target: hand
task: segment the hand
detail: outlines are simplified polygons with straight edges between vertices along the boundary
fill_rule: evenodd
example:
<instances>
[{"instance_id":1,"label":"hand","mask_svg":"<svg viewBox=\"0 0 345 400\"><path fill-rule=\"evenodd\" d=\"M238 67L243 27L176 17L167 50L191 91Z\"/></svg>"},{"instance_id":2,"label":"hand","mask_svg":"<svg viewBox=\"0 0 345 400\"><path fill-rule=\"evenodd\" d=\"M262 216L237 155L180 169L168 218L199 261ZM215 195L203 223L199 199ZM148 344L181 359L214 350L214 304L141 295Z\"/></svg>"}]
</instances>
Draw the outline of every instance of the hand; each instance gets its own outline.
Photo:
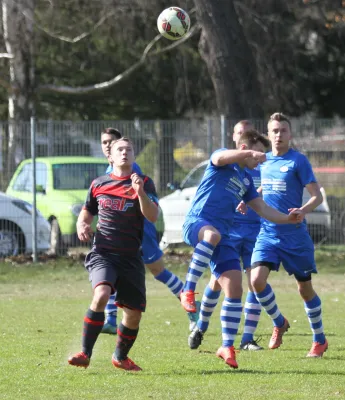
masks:
<instances>
[{"instance_id":1,"label":"hand","mask_svg":"<svg viewBox=\"0 0 345 400\"><path fill-rule=\"evenodd\" d=\"M88 242L92 239L93 233L93 232L90 225L84 222L77 224L77 231L78 237L81 242Z\"/></svg>"},{"instance_id":2,"label":"hand","mask_svg":"<svg viewBox=\"0 0 345 400\"><path fill-rule=\"evenodd\" d=\"M238 204L238 205L236 209L236 211L237 211L243 215L246 215L248 210L248 208L246 204L242 201Z\"/></svg>"},{"instance_id":3,"label":"hand","mask_svg":"<svg viewBox=\"0 0 345 400\"><path fill-rule=\"evenodd\" d=\"M253 151L252 154L253 159L257 161L258 163L262 163L266 161L266 154L261 152L255 151Z\"/></svg>"},{"instance_id":4,"label":"hand","mask_svg":"<svg viewBox=\"0 0 345 400\"><path fill-rule=\"evenodd\" d=\"M143 190L144 183L142 179L138 174L134 173L131 175L132 185L132 186L135 191L138 195L142 194Z\"/></svg>"},{"instance_id":5,"label":"hand","mask_svg":"<svg viewBox=\"0 0 345 400\"><path fill-rule=\"evenodd\" d=\"M305 217L305 213L302 209L298 208L292 208L288 209L289 213L288 220L290 223L296 224L301 223L303 222Z\"/></svg>"}]
</instances>

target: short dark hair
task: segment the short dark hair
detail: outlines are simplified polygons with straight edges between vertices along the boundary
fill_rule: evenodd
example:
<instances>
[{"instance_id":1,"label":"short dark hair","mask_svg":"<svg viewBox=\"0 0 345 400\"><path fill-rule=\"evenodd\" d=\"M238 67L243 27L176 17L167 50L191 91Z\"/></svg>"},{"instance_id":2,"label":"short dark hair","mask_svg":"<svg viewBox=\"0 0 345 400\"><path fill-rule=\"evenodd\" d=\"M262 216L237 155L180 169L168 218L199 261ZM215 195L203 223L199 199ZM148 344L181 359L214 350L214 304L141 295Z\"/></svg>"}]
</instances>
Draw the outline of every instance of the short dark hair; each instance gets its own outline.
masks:
<instances>
[{"instance_id":1,"label":"short dark hair","mask_svg":"<svg viewBox=\"0 0 345 400\"><path fill-rule=\"evenodd\" d=\"M273 121L284 122L284 121L288 123L290 129L291 131L291 122L289 118L284 114L280 112L275 112L277 113L272 114L269 119L268 124L268 125Z\"/></svg>"},{"instance_id":2,"label":"short dark hair","mask_svg":"<svg viewBox=\"0 0 345 400\"><path fill-rule=\"evenodd\" d=\"M106 134L108 134L114 136L115 139L119 139L122 138L123 135L122 134L118 129L110 127L106 128L101 132L101 135Z\"/></svg>"},{"instance_id":3,"label":"short dark hair","mask_svg":"<svg viewBox=\"0 0 345 400\"><path fill-rule=\"evenodd\" d=\"M265 148L269 148L270 144L269 140L264 136L254 129L252 129L242 134L238 142L238 147L242 144L246 144L249 148L252 148L255 144L259 143L259 142L263 144Z\"/></svg>"},{"instance_id":4,"label":"short dark hair","mask_svg":"<svg viewBox=\"0 0 345 400\"><path fill-rule=\"evenodd\" d=\"M116 139L111 142L111 147L113 147L117 142L121 141L125 141L132 145L132 147L134 147L133 142L127 137L121 137L117 139Z\"/></svg>"}]
</instances>

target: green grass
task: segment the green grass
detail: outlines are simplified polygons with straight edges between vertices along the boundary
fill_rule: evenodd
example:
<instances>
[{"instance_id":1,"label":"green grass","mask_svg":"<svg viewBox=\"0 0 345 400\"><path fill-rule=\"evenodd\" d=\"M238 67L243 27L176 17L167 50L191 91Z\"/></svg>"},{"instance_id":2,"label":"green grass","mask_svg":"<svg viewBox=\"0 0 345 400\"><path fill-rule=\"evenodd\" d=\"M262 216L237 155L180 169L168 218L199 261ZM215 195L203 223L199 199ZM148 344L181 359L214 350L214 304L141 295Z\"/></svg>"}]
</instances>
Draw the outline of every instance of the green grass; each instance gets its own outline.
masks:
<instances>
[{"instance_id":1,"label":"green grass","mask_svg":"<svg viewBox=\"0 0 345 400\"><path fill-rule=\"evenodd\" d=\"M115 336L101 335L96 345L91 365L87 370L72 367L67 364L68 355L80 350L82 320L91 298L91 291L86 273L78 260L65 260L49 261L38 265L9 263L0 263L0 399L98 399L194 399L198 400L223 399L318 399L334 399L345 398L345 321L344 317L345 301L345 248L335 247L323 247L316 252L320 274L314 277L314 285L323 302L323 320L329 343L329 350L321 360L304 358L311 345L311 334L301 300L298 296L294 280L282 271L272 274L270 282L275 290L280 309L290 321L291 328L284 338L284 344L276 351L242 352L238 354L239 370L231 370L214 354L221 343L219 307L216 311L202 345L197 351L190 351L187 345L188 320L181 307L164 286L147 274L148 307L142 321L138 339L131 352L131 357L143 368L143 372L136 374L115 370L110 360L114 347ZM166 260L182 278L185 274L188 258L172 254ZM272 330L270 319L263 313L257 333L262 337L261 343L266 346ZM208 275L198 284L201 292L206 283Z\"/></svg>"}]
</instances>

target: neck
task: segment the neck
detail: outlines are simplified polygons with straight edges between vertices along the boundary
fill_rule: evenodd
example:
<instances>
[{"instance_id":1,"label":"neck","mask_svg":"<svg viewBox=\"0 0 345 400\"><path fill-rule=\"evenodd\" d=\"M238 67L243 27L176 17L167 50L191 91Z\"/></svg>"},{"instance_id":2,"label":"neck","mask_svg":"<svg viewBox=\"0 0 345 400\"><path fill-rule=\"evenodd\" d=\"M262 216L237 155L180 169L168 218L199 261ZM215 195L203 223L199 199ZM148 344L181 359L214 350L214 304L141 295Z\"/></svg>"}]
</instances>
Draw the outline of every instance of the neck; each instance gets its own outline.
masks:
<instances>
[{"instance_id":1,"label":"neck","mask_svg":"<svg viewBox=\"0 0 345 400\"><path fill-rule=\"evenodd\" d=\"M272 149L272 154L275 156L281 156L285 154L289 151L289 146L288 148L280 149Z\"/></svg>"},{"instance_id":2,"label":"neck","mask_svg":"<svg viewBox=\"0 0 345 400\"><path fill-rule=\"evenodd\" d=\"M132 165L130 166L122 166L124 167L113 166L113 174L116 176L120 177L124 177L132 174Z\"/></svg>"}]
</instances>

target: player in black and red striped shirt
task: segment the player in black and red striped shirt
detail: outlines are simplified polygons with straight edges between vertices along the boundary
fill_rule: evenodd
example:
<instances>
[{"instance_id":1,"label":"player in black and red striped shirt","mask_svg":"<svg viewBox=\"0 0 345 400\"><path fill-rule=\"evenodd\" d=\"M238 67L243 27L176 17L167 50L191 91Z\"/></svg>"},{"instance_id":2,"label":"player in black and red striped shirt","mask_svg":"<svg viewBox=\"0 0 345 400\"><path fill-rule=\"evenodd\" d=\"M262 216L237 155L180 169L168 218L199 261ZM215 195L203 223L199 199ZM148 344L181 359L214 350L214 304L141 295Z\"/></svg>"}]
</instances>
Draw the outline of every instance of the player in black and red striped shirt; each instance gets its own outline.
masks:
<instances>
[{"instance_id":1,"label":"player in black and red striped shirt","mask_svg":"<svg viewBox=\"0 0 345 400\"><path fill-rule=\"evenodd\" d=\"M102 329L104 321L104 310L110 295L116 291L116 304L123 308L123 319L118 328L118 335L115 352L112 357L112 362L115 367L139 372L141 368L128 358L128 353L137 337L141 315L146 305L145 270L140 250L143 232L144 217L152 222L156 221L159 213L157 196L153 181L149 177L133 173L134 153L133 146L130 140L126 138L122 138L113 142L111 150L111 157L114 168L112 174L103 176L96 179L91 184L84 207L79 216L77 224L78 237L83 242L89 241L92 234L91 225L94 216L98 215L97 229L94 236L92 249L86 257L85 266L89 272L94 292L91 304L84 318L84 328L82 344L82 351L69 358L69 364L86 368L89 364L95 342Z\"/></svg>"}]
</instances>

